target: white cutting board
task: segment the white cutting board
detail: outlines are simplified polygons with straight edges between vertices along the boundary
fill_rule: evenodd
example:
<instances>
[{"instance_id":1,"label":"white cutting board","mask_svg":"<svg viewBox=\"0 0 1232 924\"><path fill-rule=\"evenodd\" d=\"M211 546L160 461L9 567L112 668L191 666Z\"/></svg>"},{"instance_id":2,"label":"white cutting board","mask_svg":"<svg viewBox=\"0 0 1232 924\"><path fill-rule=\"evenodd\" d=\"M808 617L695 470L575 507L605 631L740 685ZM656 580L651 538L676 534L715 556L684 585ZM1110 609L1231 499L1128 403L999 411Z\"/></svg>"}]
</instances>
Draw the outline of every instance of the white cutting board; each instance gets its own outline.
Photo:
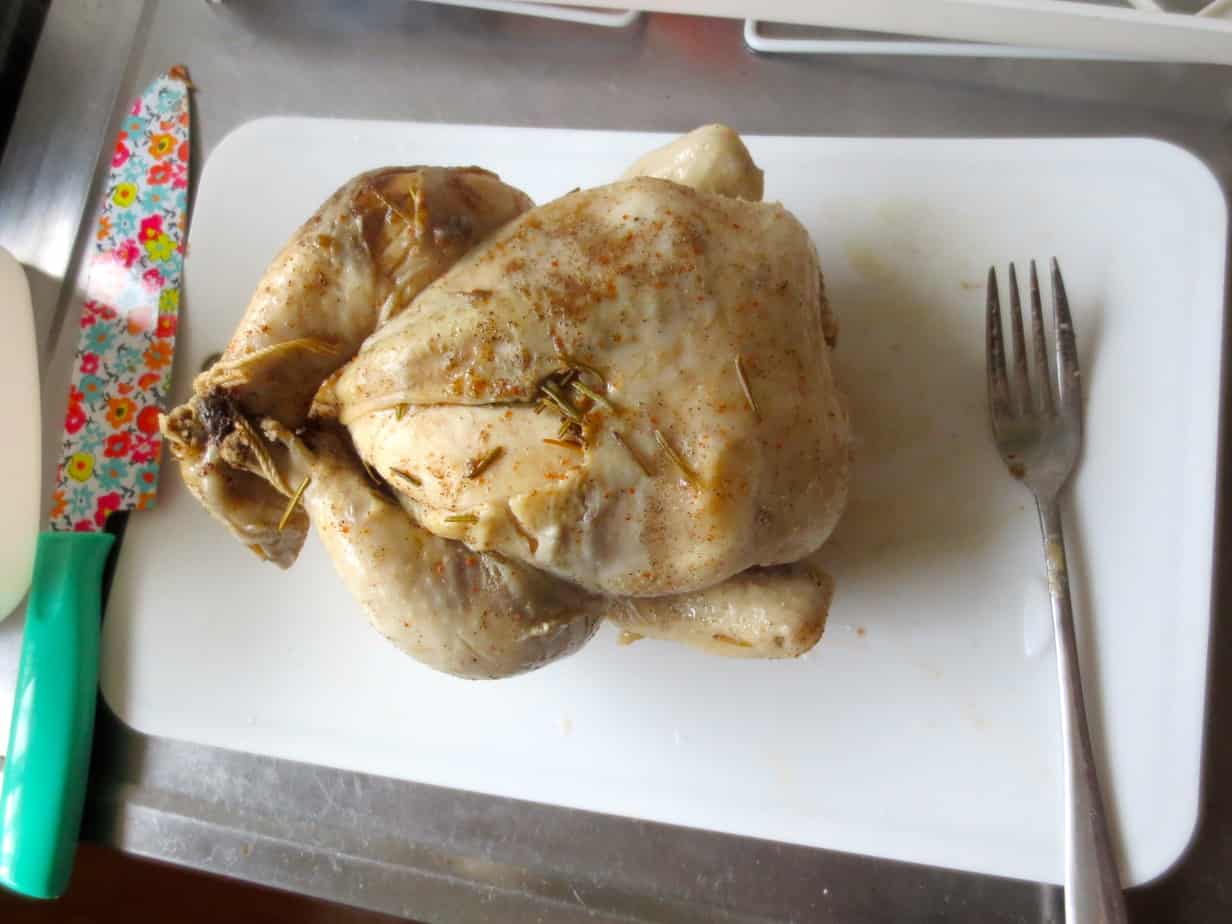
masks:
<instances>
[{"instance_id":1,"label":"white cutting board","mask_svg":"<svg viewBox=\"0 0 1232 924\"><path fill-rule=\"evenodd\" d=\"M989 263L1060 256L1077 324L1088 400L1088 446L1071 507L1072 568L1094 732L1133 883L1155 877L1182 853L1196 823L1209 620L1226 208L1218 183L1198 161L1177 148L1146 140L960 141L751 137L747 142L766 173L766 198L783 200L812 230L841 327L837 361L859 437L850 508L831 545L838 590L827 634L813 654L794 662L734 662L651 641L624 648L605 630L579 655L512 681L466 682L435 673L400 654L368 627L314 538L288 574L260 562L208 518L168 469L155 511L131 518L104 627L103 693L121 718L148 733L512 797L995 874L1058 881L1062 873L1058 708L1038 527L1028 494L1004 472L986 432L982 286ZM606 182L664 135L278 118L245 124L219 145L205 166L192 223L175 391L181 400L204 357L224 346L269 258L335 187L360 170L393 163L485 164L542 202L575 187Z\"/></svg>"}]
</instances>

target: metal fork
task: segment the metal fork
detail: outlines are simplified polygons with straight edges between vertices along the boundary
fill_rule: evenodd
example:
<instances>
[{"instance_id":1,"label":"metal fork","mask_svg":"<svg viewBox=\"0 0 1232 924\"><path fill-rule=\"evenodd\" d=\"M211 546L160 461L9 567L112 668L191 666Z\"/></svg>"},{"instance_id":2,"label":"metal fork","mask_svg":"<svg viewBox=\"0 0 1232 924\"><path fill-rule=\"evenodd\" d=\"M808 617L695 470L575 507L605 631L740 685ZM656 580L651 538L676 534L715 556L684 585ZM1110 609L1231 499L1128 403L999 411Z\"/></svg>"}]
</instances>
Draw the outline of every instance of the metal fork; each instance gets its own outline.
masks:
<instances>
[{"instance_id":1,"label":"metal fork","mask_svg":"<svg viewBox=\"0 0 1232 924\"><path fill-rule=\"evenodd\" d=\"M1030 264L1031 356L1029 361L1015 265L1009 264L1010 319L1013 348L1012 370L1007 371L996 269L989 269L987 295L987 386L992 429L1000 453L1011 474L1023 482L1035 496L1043 538L1047 577L1056 640L1063 748L1065 827L1065 903L1067 924L1123 924L1127 918L1093 756L1082 690L1058 495L1075 469L1082 443L1081 383L1073 326L1060 268L1054 258L1051 263L1056 380L1050 370L1036 264Z\"/></svg>"}]
</instances>

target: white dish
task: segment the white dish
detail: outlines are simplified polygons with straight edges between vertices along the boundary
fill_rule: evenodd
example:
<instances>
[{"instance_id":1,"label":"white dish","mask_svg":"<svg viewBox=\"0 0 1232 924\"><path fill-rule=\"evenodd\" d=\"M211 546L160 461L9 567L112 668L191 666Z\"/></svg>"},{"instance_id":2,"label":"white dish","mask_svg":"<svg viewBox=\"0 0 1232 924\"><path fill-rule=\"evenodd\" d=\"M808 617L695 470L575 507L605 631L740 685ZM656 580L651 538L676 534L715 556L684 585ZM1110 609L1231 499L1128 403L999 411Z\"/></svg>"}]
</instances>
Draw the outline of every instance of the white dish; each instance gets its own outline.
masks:
<instances>
[{"instance_id":1,"label":"white dish","mask_svg":"<svg viewBox=\"0 0 1232 924\"><path fill-rule=\"evenodd\" d=\"M650 641L619 648L608 630L577 656L516 680L476 684L439 675L404 657L369 629L314 539L289 574L259 562L212 523L168 470L154 512L131 519L104 627L103 693L121 718L148 733L512 797L995 874L1056 881L1062 876L1058 711L1037 525L1028 494L1005 473L989 440L984 406L983 283L988 264L1058 255L1070 290L1088 392L1088 444L1070 508L1073 572L1093 726L1132 884L1156 876L1181 853L1196 823L1210 602L1227 207L1214 176L1183 150L1149 140L914 140L751 137L747 142L766 173L767 198L782 199L813 231L841 327L837 361L860 439L851 506L830 550L838 587L830 628L816 652L798 662L729 662ZM483 163L542 202L575 186L606 182L663 135L288 119L243 125L217 148L204 168L190 239L175 395L183 397L204 357L224 346L268 260L316 205L354 172L386 163Z\"/></svg>"}]
</instances>

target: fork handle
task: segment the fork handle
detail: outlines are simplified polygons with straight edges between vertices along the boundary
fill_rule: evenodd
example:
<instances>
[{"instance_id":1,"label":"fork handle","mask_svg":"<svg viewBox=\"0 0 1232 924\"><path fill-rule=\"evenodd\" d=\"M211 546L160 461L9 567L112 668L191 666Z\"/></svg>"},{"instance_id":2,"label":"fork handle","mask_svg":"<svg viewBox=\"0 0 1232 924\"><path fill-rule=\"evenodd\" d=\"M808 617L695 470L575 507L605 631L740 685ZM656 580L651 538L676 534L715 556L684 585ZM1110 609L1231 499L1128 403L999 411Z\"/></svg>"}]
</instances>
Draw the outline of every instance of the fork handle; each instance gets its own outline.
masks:
<instances>
[{"instance_id":1,"label":"fork handle","mask_svg":"<svg viewBox=\"0 0 1232 924\"><path fill-rule=\"evenodd\" d=\"M1125 924L1127 916L1096 770L1084 703L1059 503L1053 499L1037 498L1056 643L1061 709L1064 785L1065 841L1065 904L1067 924Z\"/></svg>"}]
</instances>

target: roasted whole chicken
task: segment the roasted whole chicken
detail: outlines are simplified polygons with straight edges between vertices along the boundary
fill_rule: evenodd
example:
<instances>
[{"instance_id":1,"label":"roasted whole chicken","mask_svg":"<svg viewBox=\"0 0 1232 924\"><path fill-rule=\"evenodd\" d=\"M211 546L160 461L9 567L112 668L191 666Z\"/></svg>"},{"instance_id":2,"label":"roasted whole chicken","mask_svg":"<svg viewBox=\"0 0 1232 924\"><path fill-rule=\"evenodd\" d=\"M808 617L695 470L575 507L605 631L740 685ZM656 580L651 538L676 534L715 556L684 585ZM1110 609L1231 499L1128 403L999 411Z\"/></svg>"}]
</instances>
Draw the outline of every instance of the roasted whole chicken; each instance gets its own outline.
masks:
<instances>
[{"instance_id":1,"label":"roasted whole chicken","mask_svg":"<svg viewBox=\"0 0 1232 924\"><path fill-rule=\"evenodd\" d=\"M415 658L452 675L490 679L525 672L581 648L605 618L622 627L622 639L667 638L727 656L777 658L801 655L821 638L833 588L829 577L804 560L829 537L846 503L849 458L849 420L829 368L835 332L814 247L804 227L781 205L762 202L762 174L733 130L707 125L642 158L619 181L534 207L528 197L481 168L393 167L362 174L339 189L274 258L221 359L195 379L193 398L163 418L163 429L191 493L250 550L284 568L293 564L311 524L376 629Z\"/></svg>"}]
</instances>

